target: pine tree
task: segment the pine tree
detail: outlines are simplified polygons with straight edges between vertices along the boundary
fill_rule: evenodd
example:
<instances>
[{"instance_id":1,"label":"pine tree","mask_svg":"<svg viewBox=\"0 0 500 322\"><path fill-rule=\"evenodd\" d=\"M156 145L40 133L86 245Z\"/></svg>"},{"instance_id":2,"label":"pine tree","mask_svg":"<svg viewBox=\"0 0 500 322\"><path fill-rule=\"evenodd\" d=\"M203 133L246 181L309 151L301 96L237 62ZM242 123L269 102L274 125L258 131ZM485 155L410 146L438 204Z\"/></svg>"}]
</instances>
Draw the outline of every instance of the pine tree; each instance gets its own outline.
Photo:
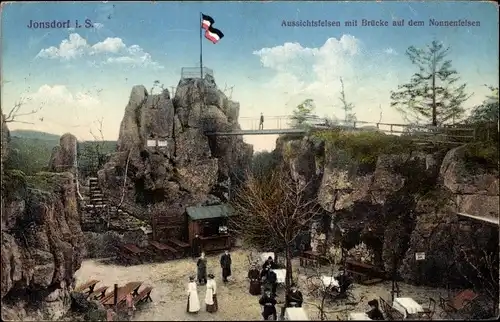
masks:
<instances>
[{"instance_id":1,"label":"pine tree","mask_svg":"<svg viewBox=\"0 0 500 322\"><path fill-rule=\"evenodd\" d=\"M418 67L418 71L411 78L409 83L398 86L398 90L391 92L391 106L395 107L405 118L409 122L418 122L422 120L435 126L441 125L450 122L454 123L460 119L464 114L465 110L462 105L470 96L465 93L466 84L456 85L460 78L456 70L452 68L451 61L446 59L449 52L449 48L444 48L443 43L434 41L424 49L420 49L410 46L406 53L412 63Z\"/></svg>"},{"instance_id":2,"label":"pine tree","mask_svg":"<svg viewBox=\"0 0 500 322\"><path fill-rule=\"evenodd\" d=\"M296 107L297 108L293 111L293 115L291 116L292 122L291 127L296 128L306 127L309 125L307 121L314 116L313 113L315 106L314 101L311 99L306 99Z\"/></svg>"}]
</instances>

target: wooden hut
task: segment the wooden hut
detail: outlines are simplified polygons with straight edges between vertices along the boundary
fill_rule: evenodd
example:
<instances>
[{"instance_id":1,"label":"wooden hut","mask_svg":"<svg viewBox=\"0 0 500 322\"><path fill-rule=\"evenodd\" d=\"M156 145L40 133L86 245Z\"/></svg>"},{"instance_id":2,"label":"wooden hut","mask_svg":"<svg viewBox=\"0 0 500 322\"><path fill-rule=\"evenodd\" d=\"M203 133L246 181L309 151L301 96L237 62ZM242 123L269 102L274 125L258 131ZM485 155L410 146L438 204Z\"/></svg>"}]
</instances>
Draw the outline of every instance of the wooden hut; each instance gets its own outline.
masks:
<instances>
[{"instance_id":1,"label":"wooden hut","mask_svg":"<svg viewBox=\"0 0 500 322\"><path fill-rule=\"evenodd\" d=\"M196 235L198 235L200 240L201 246L203 251L206 252L218 251L231 248L232 244L232 237L228 230L228 223L229 217L234 215L234 211L227 205L212 205L214 206L190 207L186 208L188 227L189 242L192 247L192 242Z\"/></svg>"}]
</instances>

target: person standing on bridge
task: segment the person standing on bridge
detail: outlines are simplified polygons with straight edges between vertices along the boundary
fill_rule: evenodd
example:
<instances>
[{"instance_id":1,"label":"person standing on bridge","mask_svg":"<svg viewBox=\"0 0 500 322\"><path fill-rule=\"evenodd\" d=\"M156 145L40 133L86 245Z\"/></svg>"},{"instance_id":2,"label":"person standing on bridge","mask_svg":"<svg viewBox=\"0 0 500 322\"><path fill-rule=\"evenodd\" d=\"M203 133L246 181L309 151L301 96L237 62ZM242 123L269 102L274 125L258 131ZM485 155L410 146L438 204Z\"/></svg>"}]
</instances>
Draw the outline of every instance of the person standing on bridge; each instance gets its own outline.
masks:
<instances>
[{"instance_id":1,"label":"person standing on bridge","mask_svg":"<svg viewBox=\"0 0 500 322\"><path fill-rule=\"evenodd\" d=\"M262 112L261 114L260 116L259 129L259 130L263 130L264 117Z\"/></svg>"}]
</instances>

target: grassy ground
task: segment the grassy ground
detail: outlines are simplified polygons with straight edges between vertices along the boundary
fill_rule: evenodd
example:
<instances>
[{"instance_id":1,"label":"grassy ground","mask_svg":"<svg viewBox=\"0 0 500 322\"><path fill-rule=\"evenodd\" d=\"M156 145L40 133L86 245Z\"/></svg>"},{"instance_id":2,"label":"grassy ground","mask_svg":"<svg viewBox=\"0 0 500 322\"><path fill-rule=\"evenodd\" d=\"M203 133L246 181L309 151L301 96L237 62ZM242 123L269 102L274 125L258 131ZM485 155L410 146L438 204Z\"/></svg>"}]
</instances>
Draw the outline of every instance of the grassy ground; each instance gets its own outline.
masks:
<instances>
[{"instance_id":1,"label":"grassy ground","mask_svg":"<svg viewBox=\"0 0 500 322\"><path fill-rule=\"evenodd\" d=\"M132 319L137 321L146 320L152 321L169 320L190 321L201 320L205 321L218 320L232 321L237 320L262 320L260 306L258 302L259 297L250 295L248 291L248 282L246 278L248 270L248 258L249 252L241 249L232 253L233 263L232 267L233 275L229 285L224 285L221 280L221 270L218 263L220 255L208 256L208 272L215 274L218 290L219 312L212 314L205 312L204 298L205 294L205 286L199 286L198 291L202 309L197 315L186 314L186 289L188 277L196 274L196 265L192 259L184 259L160 263L131 266L123 266L109 265L98 261L90 260L84 262L80 270L76 272L77 285L91 279L97 279L101 281L98 285L106 285L112 287L115 282L121 285L133 281L141 281L154 287L152 294L153 302L139 305ZM372 286L354 285L354 295L359 302L355 305L329 304L325 307L326 311L330 312L327 317L332 320L344 319L349 312L363 312L368 310L367 302L374 298L382 297L386 300L390 299L391 282L385 282ZM411 286L400 282L401 296L411 297L424 306L428 303L430 297L436 298L447 295L444 290ZM306 282L307 277L317 273L309 270L295 269L299 275L298 283L304 294L305 300L304 308L311 320L318 320L318 310L316 306L319 299L308 294ZM280 302L284 300L283 289L278 294ZM294 262L294 267L298 268L299 264Z\"/></svg>"}]
</instances>

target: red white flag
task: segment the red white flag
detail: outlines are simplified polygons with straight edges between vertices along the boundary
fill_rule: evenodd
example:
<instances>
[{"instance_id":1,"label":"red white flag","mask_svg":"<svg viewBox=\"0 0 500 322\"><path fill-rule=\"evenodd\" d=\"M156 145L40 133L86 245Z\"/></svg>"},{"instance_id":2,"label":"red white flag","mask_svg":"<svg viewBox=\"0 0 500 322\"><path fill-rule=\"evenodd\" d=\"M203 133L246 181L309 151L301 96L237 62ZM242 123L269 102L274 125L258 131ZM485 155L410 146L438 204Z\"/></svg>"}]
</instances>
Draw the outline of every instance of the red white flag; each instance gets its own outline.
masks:
<instances>
[{"instance_id":1,"label":"red white flag","mask_svg":"<svg viewBox=\"0 0 500 322\"><path fill-rule=\"evenodd\" d=\"M206 30L214 23L214 19L211 17L207 15L202 14L202 16L201 27Z\"/></svg>"},{"instance_id":2,"label":"red white flag","mask_svg":"<svg viewBox=\"0 0 500 322\"><path fill-rule=\"evenodd\" d=\"M209 27L205 32L205 38L206 38L212 42L214 45L224 37L224 35L220 30L215 28Z\"/></svg>"}]
</instances>

